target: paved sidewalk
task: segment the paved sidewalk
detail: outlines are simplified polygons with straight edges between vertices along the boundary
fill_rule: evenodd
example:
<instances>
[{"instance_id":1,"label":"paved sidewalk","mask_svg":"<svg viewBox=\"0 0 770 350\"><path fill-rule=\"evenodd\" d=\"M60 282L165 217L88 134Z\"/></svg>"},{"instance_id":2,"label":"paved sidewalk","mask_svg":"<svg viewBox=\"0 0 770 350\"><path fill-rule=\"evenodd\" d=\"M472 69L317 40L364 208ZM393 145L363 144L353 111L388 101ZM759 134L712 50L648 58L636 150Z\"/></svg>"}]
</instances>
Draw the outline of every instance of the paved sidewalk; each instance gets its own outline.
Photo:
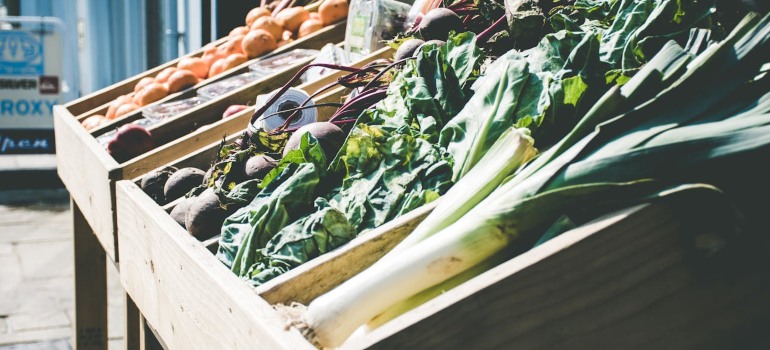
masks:
<instances>
[{"instance_id":1,"label":"paved sidewalk","mask_svg":"<svg viewBox=\"0 0 770 350\"><path fill-rule=\"evenodd\" d=\"M0 191L0 350L18 350L71 349L71 340L74 304L73 269L74 264L71 217L66 191L59 190L28 190ZM122 347L123 311L123 293L115 268L110 265L109 288L109 349L118 349Z\"/></svg>"}]
</instances>

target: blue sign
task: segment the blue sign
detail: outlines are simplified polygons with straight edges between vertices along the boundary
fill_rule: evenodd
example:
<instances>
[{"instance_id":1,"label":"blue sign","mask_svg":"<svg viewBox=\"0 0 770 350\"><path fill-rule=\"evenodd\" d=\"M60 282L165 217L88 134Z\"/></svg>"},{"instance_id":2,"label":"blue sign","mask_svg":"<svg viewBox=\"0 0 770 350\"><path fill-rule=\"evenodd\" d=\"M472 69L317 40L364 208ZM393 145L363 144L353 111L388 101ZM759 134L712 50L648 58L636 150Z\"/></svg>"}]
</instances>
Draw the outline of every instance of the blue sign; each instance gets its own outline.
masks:
<instances>
[{"instance_id":1,"label":"blue sign","mask_svg":"<svg viewBox=\"0 0 770 350\"><path fill-rule=\"evenodd\" d=\"M40 75L44 74L44 65L43 44L38 38L28 32L22 31L10 31L2 30L0 33L0 75Z\"/></svg>"}]
</instances>

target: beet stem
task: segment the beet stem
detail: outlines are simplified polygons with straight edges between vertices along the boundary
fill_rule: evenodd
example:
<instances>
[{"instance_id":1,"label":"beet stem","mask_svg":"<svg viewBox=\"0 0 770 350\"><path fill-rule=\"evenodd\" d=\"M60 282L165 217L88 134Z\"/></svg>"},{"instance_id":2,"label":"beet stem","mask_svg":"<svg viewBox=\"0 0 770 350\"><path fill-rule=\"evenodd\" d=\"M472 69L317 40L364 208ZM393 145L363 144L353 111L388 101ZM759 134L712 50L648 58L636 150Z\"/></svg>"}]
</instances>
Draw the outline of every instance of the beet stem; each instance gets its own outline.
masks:
<instances>
[{"instance_id":1,"label":"beet stem","mask_svg":"<svg viewBox=\"0 0 770 350\"><path fill-rule=\"evenodd\" d=\"M497 30L497 26L498 27L506 20L506 16L504 15L503 15L488 28L482 32L478 34L477 39L478 43L482 44L486 43Z\"/></svg>"}]
</instances>

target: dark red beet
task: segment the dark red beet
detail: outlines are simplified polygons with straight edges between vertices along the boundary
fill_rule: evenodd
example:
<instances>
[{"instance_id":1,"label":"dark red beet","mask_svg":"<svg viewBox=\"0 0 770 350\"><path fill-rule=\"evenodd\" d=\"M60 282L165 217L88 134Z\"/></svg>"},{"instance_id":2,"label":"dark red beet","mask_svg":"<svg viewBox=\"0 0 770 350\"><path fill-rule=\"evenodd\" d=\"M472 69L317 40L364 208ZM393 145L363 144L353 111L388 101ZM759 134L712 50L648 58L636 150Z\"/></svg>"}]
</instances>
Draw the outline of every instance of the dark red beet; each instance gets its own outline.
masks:
<instances>
[{"instance_id":1,"label":"dark red beet","mask_svg":"<svg viewBox=\"0 0 770 350\"><path fill-rule=\"evenodd\" d=\"M250 179L259 179L263 178L266 174L277 166L278 162L272 158L266 155L255 155L248 159L245 165L245 176Z\"/></svg>"},{"instance_id":2,"label":"dark red beet","mask_svg":"<svg viewBox=\"0 0 770 350\"><path fill-rule=\"evenodd\" d=\"M169 166L158 170L152 171L143 176L140 185L143 191L157 203L162 205L166 203L164 192L164 188L167 181L170 177L177 169Z\"/></svg>"},{"instance_id":3,"label":"dark red beet","mask_svg":"<svg viewBox=\"0 0 770 350\"><path fill-rule=\"evenodd\" d=\"M153 139L151 133L144 127L134 124L127 124L118 128L117 132L110 141L107 146L108 153L117 161L121 163L153 149Z\"/></svg>"},{"instance_id":4,"label":"dark red beet","mask_svg":"<svg viewBox=\"0 0 770 350\"><path fill-rule=\"evenodd\" d=\"M315 122L303 126L293 133L287 142L283 151L284 158L288 152L299 148L302 135L308 132L316 138L320 144L326 156L328 162L334 158L344 142L346 137L345 133L337 126L329 122Z\"/></svg>"},{"instance_id":5,"label":"dark red beet","mask_svg":"<svg viewBox=\"0 0 770 350\"><path fill-rule=\"evenodd\" d=\"M426 13L420 22L419 29L421 36L426 40L432 40L436 39L443 40L447 39L450 31L460 32L464 30L464 26L461 18L454 12L446 8L436 8Z\"/></svg>"},{"instance_id":6,"label":"dark red beet","mask_svg":"<svg viewBox=\"0 0 770 350\"><path fill-rule=\"evenodd\" d=\"M220 233L222 225L231 212L226 210L220 206L219 198L214 192L212 188L207 189L192 201L186 215L185 226L190 234L200 240L204 240L212 237Z\"/></svg>"},{"instance_id":7,"label":"dark red beet","mask_svg":"<svg viewBox=\"0 0 770 350\"><path fill-rule=\"evenodd\" d=\"M164 194L167 201L171 201L183 196L196 187L202 184L205 174L202 170L195 168L190 167L186 168L183 168L177 171L169 178L164 187Z\"/></svg>"},{"instance_id":8,"label":"dark red beet","mask_svg":"<svg viewBox=\"0 0 770 350\"><path fill-rule=\"evenodd\" d=\"M420 46L426 42L419 39L413 39L405 40L399 47L394 55L394 60L399 61L405 58L413 56L416 51Z\"/></svg>"},{"instance_id":9,"label":"dark red beet","mask_svg":"<svg viewBox=\"0 0 770 350\"><path fill-rule=\"evenodd\" d=\"M177 223L183 227L187 224L185 223L187 214L190 204L194 201L195 197L192 198L185 198L182 200L174 207L170 213L170 215Z\"/></svg>"},{"instance_id":10,"label":"dark red beet","mask_svg":"<svg viewBox=\"0 0 770 350\"><path fill-rule=\"evenodd\" d=\"M420 52L424 46L432 45L436 45L436 47L441 47L445 45L446 43L445 41L439 40L430 40L428 41L427 41L418 47L415 51L415 53Z\"/></svg>"}]
</instances>

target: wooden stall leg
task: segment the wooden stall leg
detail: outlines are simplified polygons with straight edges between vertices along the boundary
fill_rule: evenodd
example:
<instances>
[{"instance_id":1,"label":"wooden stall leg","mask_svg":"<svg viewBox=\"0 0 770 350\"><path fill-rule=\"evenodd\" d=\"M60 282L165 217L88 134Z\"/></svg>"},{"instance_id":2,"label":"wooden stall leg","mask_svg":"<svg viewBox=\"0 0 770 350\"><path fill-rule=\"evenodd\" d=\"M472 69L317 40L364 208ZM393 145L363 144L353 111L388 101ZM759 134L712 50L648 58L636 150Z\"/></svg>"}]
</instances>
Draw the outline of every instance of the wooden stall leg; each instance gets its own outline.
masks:
<instances>
[{"instance_id":1,"label":"wooden stall leg","mask_svg":"<svg viewBox=\"0 0 770 350\"><path fill-rule=\"evenodd\" d=\"M75 298L74 345L76 350L107 349L107 256L76 203L71 199L71 208L73 217L75 270Z\"/></svg>"},{"instance_id":2,"label":"wooden stall leg","mask_svg":"<svg viewBox=\"0 0 770 350\"><path fill-rule=\"evenodd\" d=\"M161 344L154 332L151 328L149 324L147 323L145 318L140 316L141 323L140 330L141 332L140 339L141 337L139 350L163 350L164 348Z\"/></svg>"},{"instance_id":3,"label":"wooden stall leg","mask_svg":"<svg viewBox=\"0 0 770 350\"><path fill-rule=\"evenodd\" d=\"M141 316L138 308L129 295L126 292L124 298L125 302L125 306L124 345L124 350L135 350L140 348L142 331L142 327Z\"/></svg>"}]
</instances>

